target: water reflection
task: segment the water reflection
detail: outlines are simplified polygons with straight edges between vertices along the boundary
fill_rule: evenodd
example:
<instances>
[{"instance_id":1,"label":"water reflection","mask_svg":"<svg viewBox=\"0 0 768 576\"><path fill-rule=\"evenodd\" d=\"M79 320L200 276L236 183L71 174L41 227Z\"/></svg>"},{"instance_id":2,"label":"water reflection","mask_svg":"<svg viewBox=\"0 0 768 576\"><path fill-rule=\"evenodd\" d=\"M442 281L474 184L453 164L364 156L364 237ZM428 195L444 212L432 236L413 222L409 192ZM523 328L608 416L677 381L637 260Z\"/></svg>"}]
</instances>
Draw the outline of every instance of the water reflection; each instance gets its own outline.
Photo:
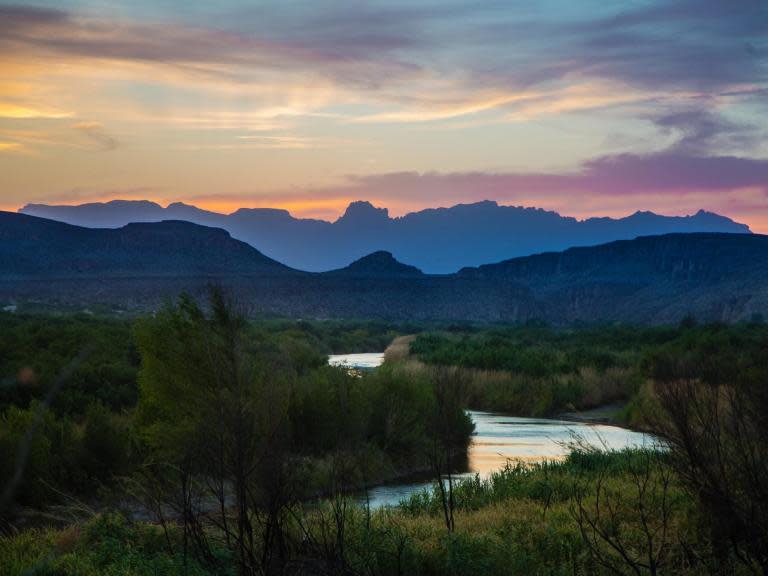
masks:
<instances>
[{"instance_id":1,"label":"water reflection","mask_svg":"<svg viewBox=\"0 0 768 576\"><path fill-rule=\"evenodd\" d=\"M581 423L552 419L523 418L478 411L469 411L476 426L468 452L467 471L457 477L468 477L478 473L483 478L503 468L508 461L539 462L545 460L558 460L564 458L575 444L609 450L653 445L653 439L647 435L609 425ZM359 503L369 503L372 508L394 505L413 494L431 486L430 481L399 482L375 487L359 497ZM372 369L382 364L384 357L383 353L333 355L329 357L329 364L347 366L354 369Z\"/></svg>"},{"instance_id":2,"label":"water reflection","mask_svg":"<svg viewBox=\"0 0 768 576\"><path fill-rule=\"evenodd\" d=\"M331 355L329 356L328 363L333 366L343 366L356 369L372 369L381 365L384 360L384 352L378 353L362 353Z\"/></svg>"},{"instance_id":3,"label":"water reflection","mask_svg":"<svg viewBox=\"0 0 768 576\"><path fill-rule=\"evenodd\" d=\"M503 468L508 460L536 462L535 461L562 459L567 455L575 443L582 443L588 446L609 450L650 445L652 441L647 435L613 426L598 424L590 424L548 419L522 418L476 411L471 411L470 415L475 423L476 429L469 451L469 472L487 476L492 472Z\"/></svg>"},{"instance_id":4,"label":"water reflection","mask_svg":"<svg viewBox=\"0 0 768 576\"><path fill-rule=\"evenodd\" d=\"M509 462L538 462L546 460L559 460L565 457L576 444L609 450L653 445L653 439L647 435L613 426L546 419L523 418L477 411L469 411L476 427L468 452L468 470L456 478L470 477L478 474L482 477L487 477L493 472L501 469ZM402 500L431 486L431 481L413 481L379 486L369 490L367 495L361 495L358 501L362 503L368 502L372 508L396 505Z\"/></svg>"}]
</instances>

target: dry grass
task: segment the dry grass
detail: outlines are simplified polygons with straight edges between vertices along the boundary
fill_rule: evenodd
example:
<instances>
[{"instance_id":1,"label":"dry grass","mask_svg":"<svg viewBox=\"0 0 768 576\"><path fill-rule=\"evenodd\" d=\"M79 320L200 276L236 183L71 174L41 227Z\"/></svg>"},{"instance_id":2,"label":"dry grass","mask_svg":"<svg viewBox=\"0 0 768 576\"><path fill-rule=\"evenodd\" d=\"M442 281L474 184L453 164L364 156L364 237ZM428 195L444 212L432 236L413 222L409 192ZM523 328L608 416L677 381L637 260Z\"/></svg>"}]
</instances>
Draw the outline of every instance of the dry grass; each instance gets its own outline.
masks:
<instances>
[{"instance_id":1,"label":"dry grass","mask_svg":"<svg viewBox=\"0 0 768 576\"><path fill-rule=\"evenodd\" d=\"M586 410L622 402L633 395L637 386L636 375L630 368L612 367L605 370L598 370L589 366L581 367L576 373L562 374L553 377L539 378L524 374L501 370L492 370L452 366L447 367L426 364L410 352L410 345L417 336L410 335L395 339L385 353L385 359L408 377L431 379L438 370L444 375L447 371L462 379L467 387L469 405L476 409L515 413L521 416L545 416L565 411Z\"/></svg>"},{"instance_id":2,"label":"dry grass","mask_svg":"<svg viewBox=\"0 0 768 576\"><path fill-rule=\"evenodd\" d=\"M385 351L385 361L392 362L399 362L408 359L410 355L410 345L415 339L417 335L408 335L395 338Z\"/></svg>"},{"instance_id":3,"label":"dry grass","mask_svg":"<svg viewBox=\"0 0 768 576\"><path fill-rule=\"evenodd\" d=\"M60 531L56 536L54 542L56 548L62 553L72 552L82 536L82 532L80 526L76 524L74 524Z\"/></svg>"}]
</instances>

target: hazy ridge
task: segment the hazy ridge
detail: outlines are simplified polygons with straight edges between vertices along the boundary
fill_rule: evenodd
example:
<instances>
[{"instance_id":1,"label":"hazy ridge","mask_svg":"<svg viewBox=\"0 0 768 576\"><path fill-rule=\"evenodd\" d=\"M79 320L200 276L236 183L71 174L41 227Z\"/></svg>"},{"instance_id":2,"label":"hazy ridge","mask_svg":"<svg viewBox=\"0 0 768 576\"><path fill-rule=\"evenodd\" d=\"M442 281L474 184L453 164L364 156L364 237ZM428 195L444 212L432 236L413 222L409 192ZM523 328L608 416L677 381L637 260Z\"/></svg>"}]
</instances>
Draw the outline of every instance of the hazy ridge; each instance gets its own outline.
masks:
<instances>
[{"instance_id":1,"label":"hazy ridge","mask_svg":"<svg viewBox=\"0 0 768 576\"><path fill-rule=\"evenodd\" d=\"M768 314L768 236L748 234L693 233L654 236L513 259L444 275L429 275L381 250L346 267L325 273L301 272L275 261L222 230L176 221L127 225L123 228L95 230L13 213L0 213L0 302L36 301L71 306L108 305L123 309L150 310L182 291L201 294L212 281L234 290L253 313L297 317L336 317L489 322L523 322L537 319L559 324L617 321L648 323L675 322L690 314L702 319L731 322Z\"/></svg>"},{"instance_id":2,"label":"hazy ridge","mask_svg":"<svg viewBox=\"0 0 768 576\"><path fill-rule=\"evenodd\" d=\"M399 260L415 266L428 273L453 273L464 267L491 263L510 258L649 235L702 232L749 233L749 228L726 217L704 211L688 216L664 216L648 212L637 212L624 218L590 218L582 221L541 209L499 205L492 201L421 210L401 217L390 217L387 209L374 207L370 202L352 202L343 215L334 222L296 218L284 210L259 208L238 210L228 215L207 211L180 202L165 207L146 201L114 201L79 206L53 206L30 204L21 209L21 213L47 218L85 227L118 228L130 223L180 220L226 229L234 238L247 242L266 255L293 268L310 271L326 271L341 268L370 253L381 250L390 252Z\"/></svg>"}]
</instances>

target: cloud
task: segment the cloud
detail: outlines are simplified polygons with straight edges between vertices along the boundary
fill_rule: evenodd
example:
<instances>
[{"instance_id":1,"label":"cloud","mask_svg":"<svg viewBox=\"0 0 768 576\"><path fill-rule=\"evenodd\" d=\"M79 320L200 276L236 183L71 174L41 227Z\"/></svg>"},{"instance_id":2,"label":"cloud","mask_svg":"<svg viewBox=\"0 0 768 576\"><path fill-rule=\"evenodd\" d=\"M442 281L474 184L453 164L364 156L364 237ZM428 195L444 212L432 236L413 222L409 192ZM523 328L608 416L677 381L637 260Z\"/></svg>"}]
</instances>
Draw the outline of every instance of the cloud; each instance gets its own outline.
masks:
<instances>
[{"instance_id":1,"label":"cloud","mask_svg":"<svg viewBox=\"0 0 768 576\"><path fill-rule=\"evenodd\" d=\"M585 162L576 170L565 172L397 172L375 174L349 175L339 184L320 187L297 187L280 190L264 190L247 193L180 195L149 189L109 193L88 191L87 197L106 199L121 197L190 202L202 207L221 212L231 212L242 207L277 207L287 209L296 215L334 220L352 200L363 199L390 208L392 214L403 214L415 210L491 199L503 204L530 206L558 211L562 214L580 217L625 215L636 210L649 210L673 214L690 214L702 208L726 214L747 223L756 231L768 233L768 160L723 156L693 156L673 148L650 154L624 154L599 157ZM75 191L62 197L69 201L79 199L81 192Z\"/></svg>"},{"instance_id":2,"label":"cloud","mask_svg":"<svg viewBox=\"0 0 768 576\"><path fill-rule=\"evenodd\" d=\"M236 32L182 24L87 18L60 10L32 9L22 6L8 6L0 10L0 46L6 54L29 55L61 59L69 57L128 62L160 64L175 68L179 72L232 82L249 82L260 71L307 71L311 67L316 73L339 82L360 86L376 85L402 75L408 76L418 71L416 66L385 59L360 59L348 54L335 54L316 50L298 43L289 43Z\"/></svg>"},{"instance_id":3,"label":"cloud","mask_svg":"<svg viewBox=\"0 0 768 576\"><path fill-rule=\"evenodd\" d=\"M738 0L731 2L688 0L652 2L605 17L564 23L560 27L565 43L571 50L567 53L571 69L577 69L589 74L622 81L638 87L654 89L676 89L707 92L724 90L733 85L747 83L764 83L768 75L764 39L768 31L768 5L760 0Z\"/></svg>"},{"instance_id":4,"label":"cloud","mask_svg":"<svg viewBox=\"0 0 768 576\"><path fill-rule=\"evenodd\" d=\"M0 6L0 21L2 21L5 28L29 26L53 25L67 22L68 18L67 13L61 10L47 8L18 5L10 5L8 6Z\"/></svg>"},{"instance_id":5,"label":"cloud","mask_svg":"<svg viewBox=\"0 0 768 576\"><path fill-rule=\"evenodd\" d=\"M23 146L22 144L18 142L0 141L0 153L9 152L17 152L21 150Z\"/></svg>"},{"instance_id":6,"label":"cloud","mask_svg":"<svg viewBox=\"0 0 768 576\"><path fill-rule=\"evenodd\" d=\"M74 130L81 134L89 141L89 145L97 150L108 151L118 148L118 141L106 132L102 124L95 122L79 122L71 126Z\"/></svg>"},{"instance_id":7,"label":"cloud","mask_svg":"<svg viewBox=\"0 0 768 576\"><path fill-rule=\"evenodd\" d=\"M367 144L359 140L347 140L343 139L287 135L240 135L235 142L229 141L220 143L204 144L195 144L183 147L184 149L195 150L244 150L248 149L279 150L308 150L329 149L349 147L359 147Z\"/></svg>"},{"instance_id":8,"label":"cloud","mask_svg":"<svg viewBox=\"0 0 768 576\"><path fill-rule=\"evenodd\" d=\"M647 155L628 154L599 158L586 163L582 172L571 179L571 183L598 193L619 194L633 194L661 192L682 193L689 191L708 191L717 192L749 187L768 187L768 160L744 158L732 156L692 156L674 151Z\"/></svg>"},{"instance_id":9,"label":"cloud","mask_svg":"<svg viewBox=\"0 0 768 576\"><path fill-rule=\"evenodd\" d=\"M678 200L688 193L709 193L714 195L738 189L755 188L768 190L768 160L721 156L694 157L672 151L646 155L628 154L605 156L587 161L577 170L569 173L481 172L451 173L429 172L425 173L403 172L372 175L350 176L348 185L333 190L349 196L401 199L406 198L417 198L429 203L442 200L463 201L489 199L512 201L550 195L561 197L565 195L615 196L670 195Z\"/></svg>"},{"instance_id":10,"label":"cloud","mask_svg":"<svg viewBox=\"0 0 768 576\"><path fill-rule=\"evenodd\" d=\"M11 119L35 119L39 118L54 119L66 118L71 116L71 113L64 112L53 109L40 108L31 106L0 102L0 118Z\"/></svg>"},{"instance_id":11,"label":"cloud","mask_svg":"<svg viewBox=\"0 0 768 576\"><path fill-rule=\"evenodd\" d=\"M116 199L133 200L141 200L158 194L158 190L150 187L111 188L101 189L82 187L75 188L56 193L33 197L26 199L30 203L37 203L71 205L78 204L105 202Z\"/></svg>"},{"instance_id":12,"label":"cloud","mask_svg":"<svg viewBox=\"0 0 768 576\"><path fill-rule=\"evenodd\" d=\"M625 214L629 211L653 209L675 213L692 213L702 208L736 213L768 224L768 160L742 158L730 156L690 156L671 148L662 152L644 155L627 154L599 157L586 162L573 172L398 172L347 176L344 182L333 186L244 194L198 196L194 198L211 206L275 206L297 209L299 214L305 214L304 206L322 207L325 218L332 219L350 200L363 199L377 202L400 214L414 209L490 199L503 203L541 207L580 216Z\"/></svg>"},{"instance_id":13,"label":"cloud","mask_svg":"<svg viewBox=\"0 0 768 576\"><path fill-rule=\"evenodd\" d=\"M709 109L686 109L657 116L653 121L656 125L665 130L676 132L681 136L673 148L682 153L701 155L725 148L731 148L744 149L753 147L758 143L760 134L757 127L743 123L734 122L714 113Z\"/></svg>"},{"instance_id":14,"label":"cloud","mask_svg":"<svg viewBox=\"0 0 768 576\"><path fill-rule=\"evenodd\" d=\"M93 175L68 158L72 148L114 150L127 133L135 145L121 160L148 168L133 171L135 181L197 194L212 184L224 192L247 190L257 172L273 187L295 186L295 203L331 198L316 210L345 198L389 199L403 207L489 198L553 207L561 205L599 213L604 205L645 207L649 197L659 205L734 202L760 211L766 188L765 126L744 124L766 112L768 86L768 5L762 0L644 0L640 2L591 2L589 8L560 0L529 3L488 0L473 3L434 0L309 3L263 1L255 5L229 1L192 5L171 13L168 3L127 3L119 9L101 2L60 1L60 9L0 6L0 140L40 153L36 162L10 164L19 195L52 188L43 173L62 187L94 185ZM186 170L187 150L270 148L270 154L210 154ZM403 167L434 172L398 172L351 177L337 187L319 185L347 173ZM293 158L291 151L354 147L362 141L375 143L367 150ZM122 186L126 168L103 175L112 186ZM569 171L508 168L509 166L573 166ZM54 147L69 148L56 158ZM468 170L452 174L452 165Z\"/></svg>"},{"instance_id":15,"label":"cloud","mask_svg":"<svg viewBox=\"0 0 768 576\"><path fill-rule=\"evenodd\" d=\"M0 8L0 48L5 55L38 59L108 61L111 68L139 67L137 74L146 79L145 67L163 67L163 74L152 74L155 83L179 80L211 90L258 91L272 85L271 106L296 85L305 99L323 84L330 97L298 108L303 112L324 105L362 101L378 110L361 114L360 120L374 122L403 122L445 119L495 109L509 110L512 119L597 109L655 98L694 97L724 93L741 98L766 89L768 48L763 40L768 32L768 5L759 1L739 0L737 9L726 3L679 0L671 2L656 0L638 6L607 2L585 15L556 9L538 10L513 3L481 2L465 5L453 3L341 3L319 7L281 3L242 8L223 2L202 19L118 19L96 11L86 16L71 11L13 6Z\"/></svg>"},{"instance_id":16,"label":"cloud","mask_svg":"<svg viewBox=\"0 0 768 576\"><path fill-rule=\"evenodd\" d=\"M241 28L330 55L365 59L396 58L448 76L459 69L474 87L512 88L516 91L576 75L623 83L644 90L673 89L708 92L741 83L765 82L767 49L764 40L768 31L768 6L761 0L737 0L730 2L691 0L651 0L640 3L597 3L575 9L566 2L517 3L488 0L470 3L421 1L405 3L385 2L331 4L316 8L304 5L294 10L282 3L236 13Z\"/></svg>"},{"instance_id":17,"label":"cloud","mask_svg":"<svg viewBox=\"0 0 768 576\"><path fill-rule=\"evenodd\" d=\"M354 118L353 122L366 123L391 123L428 122L475 114L495 109L501 106L511 106L515 101L527 100L535 96L525 93L516 94L508 93L479 93L466 98L455 94L451 96L431 96L419 99L419 101L407 107L399 107L395 111L379 112Z\"/></svg>"}]
</instances>

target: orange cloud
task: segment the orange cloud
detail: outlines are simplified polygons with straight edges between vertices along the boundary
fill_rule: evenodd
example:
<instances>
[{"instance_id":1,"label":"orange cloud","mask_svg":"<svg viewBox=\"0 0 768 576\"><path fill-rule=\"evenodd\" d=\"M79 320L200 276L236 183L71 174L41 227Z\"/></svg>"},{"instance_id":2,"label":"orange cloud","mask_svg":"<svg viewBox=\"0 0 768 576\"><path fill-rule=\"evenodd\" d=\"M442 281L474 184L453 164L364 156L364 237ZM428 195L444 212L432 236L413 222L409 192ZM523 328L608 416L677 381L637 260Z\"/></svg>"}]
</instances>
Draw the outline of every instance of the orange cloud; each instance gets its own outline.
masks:
<instances>
[{"instance_id":1,"label":"orange cloud","mask_svg":"<svg viewBox=\"0 0 768 576\"><path fill-rule=\"evenodd\" d=\"M22 148L22 144L15 142L0 141L0 152L12 151L16 151Z\"/></svg>"},{"instance_id":2,"label":"orange cloud","mask_svg":"<svg viewBox=\"0 0 768 576\"><path fill-rule=\"evenodd\" d=\"M49 118L53 119L66 118L73 114L53 109L38 108L29 106L25 106L9 103L0 102L0 118L17 119Z\"/></svg>"},{"instance_id":3,"label":"orange cloud","mask_svg":"<svg viewBox=\"0 0 768 576\"><path fill-rule=\"evenodd\" d=\"M294 194L250 195L223 195L197 196L176 201L185 201L203 209L224 214L229 214L241 208L273 208L286 210L296 217L317 218L332 221L339 217L354 198L342 196L317 196L307 192Z\"/></svg>"}]
</instances>

